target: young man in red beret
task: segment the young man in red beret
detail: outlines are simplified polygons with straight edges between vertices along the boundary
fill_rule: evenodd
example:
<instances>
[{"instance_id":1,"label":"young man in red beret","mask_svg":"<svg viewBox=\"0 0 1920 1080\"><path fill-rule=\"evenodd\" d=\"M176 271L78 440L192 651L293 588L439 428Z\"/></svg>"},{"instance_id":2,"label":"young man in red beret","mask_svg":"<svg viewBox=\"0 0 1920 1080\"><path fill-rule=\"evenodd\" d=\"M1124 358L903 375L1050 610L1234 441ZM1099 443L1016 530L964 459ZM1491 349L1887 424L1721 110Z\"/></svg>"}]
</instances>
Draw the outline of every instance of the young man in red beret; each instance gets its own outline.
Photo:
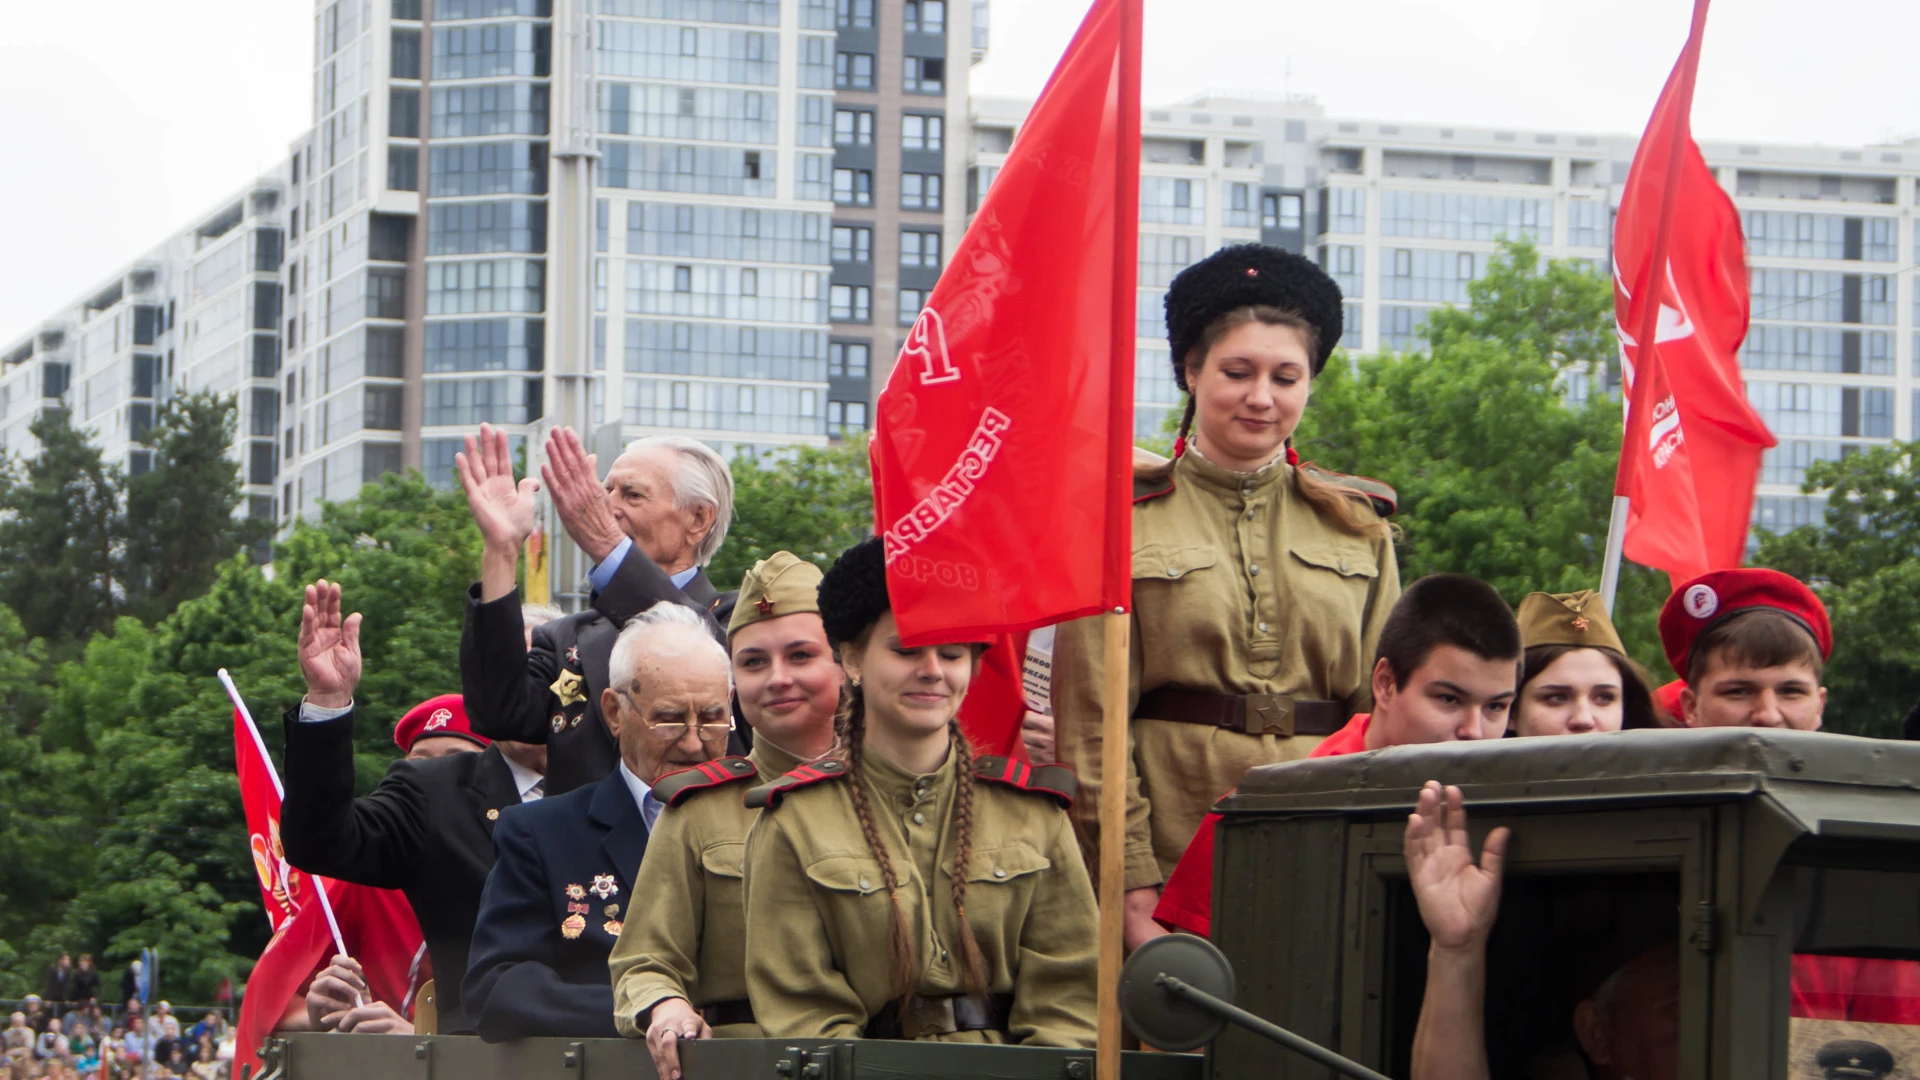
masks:
<instances>
[{"instance_id":1,"label":"young man in red beret","mask_svg":"<svg viewBox=\"0 0 1920 1080\"><path fill-rule=\"evenodd\" d=\"M1689 727L1751 727L1815 731L1821 728L1826 692L1820 681L1833 647L1830 620L1822 602L1805 583L1765 567L1712 571L1685 584L1667 599L1658 624L1668 660L1685 681L1679 695L1681 720ZM1796 1017L1920 1025L1920 966L1912 962L1796 953L1793 959L1792 1015Z\"/></svg>"},{"instance_id":2,"label":"young man in red beret","mask_svg":"<svg viewBox=\"0 0 1920 1080\"><path fill-rule=\"evenodd\" d=\"M1820 729L1826 694L1820 680L1834 643L1825 606L1808 586L1779 571L1759 567L1712 571L1687 583L1670 596L1659 617L1660 635L1669 661L1686 682L1679 695L1680 719L1689 727L1767 727L1810 731Z\"/></svg>"},{"instance_id":3,"label":"young man in red beret","mask_svg":"<svg viewBox=\"0 0 1920 1080\"><path fill-rule=\"evenodd\" d=\"M1309 753L1311 758L1345 755L1392 746L1502 738L1506 733L1522 660L1522 638L1514 613L1491 585L1466 575L1442 574L1419 579L1402 593L1382 626L1371 678L1374 712L1359 714ZM1208 814L1165 885L1153 916L1161 925L1206 936L1210 930L1215 814Z\"/></svg>"}]
</instances>

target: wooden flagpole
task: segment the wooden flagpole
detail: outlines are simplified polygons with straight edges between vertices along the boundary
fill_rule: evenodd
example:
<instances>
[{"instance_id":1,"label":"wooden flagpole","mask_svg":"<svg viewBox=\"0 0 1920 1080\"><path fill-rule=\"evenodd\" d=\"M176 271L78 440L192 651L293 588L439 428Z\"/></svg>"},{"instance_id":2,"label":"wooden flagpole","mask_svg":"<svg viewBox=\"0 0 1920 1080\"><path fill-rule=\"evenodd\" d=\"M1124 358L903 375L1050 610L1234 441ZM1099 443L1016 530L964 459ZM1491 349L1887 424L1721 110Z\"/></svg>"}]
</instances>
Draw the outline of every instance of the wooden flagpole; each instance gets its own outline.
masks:
<instances>
[{"instance_id":1,"label":"wooden flagpole","mask_svg":"<svg viewBox=\"0 0 1920 1080\"><path fill-rule=\"evenodd\" d=\"M1122 1026L1119 1005L1119 980L1124 955L1126 822L1130 662L1130 599L1102 616L1104 674L1099 803L1099 934L1096 1045L1096 1080L1121 1080ZM1116 75L1115 217L1111 347L1116 376L1110 389L1110 438L1115 441L1112 467L1122 474L1112 478L1117 500L1109 506L1109 542L1126 537L1122 559L1131 560L1131 428L1135 326L1141 91L1141 61L1144 0L1116 0L1119 35Z\"/></svg>"}]
</instances>

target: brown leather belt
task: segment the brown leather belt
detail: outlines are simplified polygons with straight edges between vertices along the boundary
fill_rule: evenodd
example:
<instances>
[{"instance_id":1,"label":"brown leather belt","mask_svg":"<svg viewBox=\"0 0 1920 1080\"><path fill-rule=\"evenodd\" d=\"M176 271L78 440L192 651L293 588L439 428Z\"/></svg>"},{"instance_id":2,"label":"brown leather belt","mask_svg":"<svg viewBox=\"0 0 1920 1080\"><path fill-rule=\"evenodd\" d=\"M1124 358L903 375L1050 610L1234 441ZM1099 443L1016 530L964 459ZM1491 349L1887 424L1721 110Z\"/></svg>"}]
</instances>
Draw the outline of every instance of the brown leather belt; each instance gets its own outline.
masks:
<instances>
[{"instance_id":1,"label":"brown leather belt","mask_svg":"<svg viewBox=\"0 0 1920 1080\"><path fill-rule=\"evenodd\" d=\"M890 1002L871 1018L865 1029L864 1037L883 1039L916 1039L930 1035L949 1034L964 1031L1007 1030L1013 998L1011 994L994 994L984 1002L962 995L930 998L914 995L907 999L904 1010L900 1001Z\"/></svg>"},{"instance_id":2,"label":"brown leather belt","mask_svg":"<svg viewBox=\"0 0 1920 1080\"><path fill-rule=\"evenodd\" d=\"M1331 735L1342 728L1350 716L1341 702L1296 699L1286 695L1251 694L1233 695L1164 686L1141 695L1135 710L1134 717L1209 726L1254 735L1270 734L1282 737Z\"/></svg>"},{"instance_id":3,"label":"brown leather belt","mask_svg":"<svg viewBox=\"0 0 1920 1080\"><path fill-rule=\"evenodd\" d=\"M710 1003L701 1007L701 1013L707 1024L712 1027L757 1023L750 1002L746 998Z\"/></svg>"}]
</instances>

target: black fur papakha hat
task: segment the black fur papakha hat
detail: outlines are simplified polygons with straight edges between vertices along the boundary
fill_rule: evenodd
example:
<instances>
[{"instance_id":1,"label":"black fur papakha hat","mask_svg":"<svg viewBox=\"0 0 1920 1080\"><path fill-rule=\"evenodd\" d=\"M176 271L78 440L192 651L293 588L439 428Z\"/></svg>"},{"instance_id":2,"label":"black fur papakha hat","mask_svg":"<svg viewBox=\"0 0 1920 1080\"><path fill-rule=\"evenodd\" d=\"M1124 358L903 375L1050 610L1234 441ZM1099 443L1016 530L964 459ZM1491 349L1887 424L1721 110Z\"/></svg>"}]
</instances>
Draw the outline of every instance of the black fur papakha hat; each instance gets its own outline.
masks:
<instances>
[{"instance_id":1,"label":"black fur papakha hat","mask_svg":"<svg viewBox=\"0 0 1920 1080\"><path fill-rule=\"evenodd\" d=\"M824 575L818 589L818 610L830 644L836 647L855 640L891 607L887 590L883 541L877 536L862 540L842 553Z\"/></svg>"},{"instance_id":2,"label":"black fur papakha hat","mask_svg":"<svg viewBox=\"0 0 1920 1080\"><path fill-rule=\"evenodd\" d=\"M1311 372L1317 377L1343 333L1342 293L1336 283L1313 261L1281 249L1257 243L1228 246L1181 271L1172 281L1164 298L1175 382L1182 391L1188 391L1184 358L1211 322L1224 313L1247 306L1270 306L1295 312L1316 328L1318 341Z\"/></svg>"}]
</instances>

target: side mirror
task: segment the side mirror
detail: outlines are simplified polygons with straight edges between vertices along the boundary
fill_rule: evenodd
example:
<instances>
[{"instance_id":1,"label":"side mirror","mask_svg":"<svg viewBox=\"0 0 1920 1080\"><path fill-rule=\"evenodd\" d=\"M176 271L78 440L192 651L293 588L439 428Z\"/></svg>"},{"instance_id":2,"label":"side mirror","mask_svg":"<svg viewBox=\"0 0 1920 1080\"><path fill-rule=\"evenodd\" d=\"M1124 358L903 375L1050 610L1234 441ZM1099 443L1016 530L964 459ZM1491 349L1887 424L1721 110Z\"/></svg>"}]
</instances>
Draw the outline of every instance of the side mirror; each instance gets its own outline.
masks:
<instances>
[{"instance_id":1,"label":"side mirror","mask_svg":"<svg viewBox=\"0 0 1920 1080\"><path fill-rule=\"evenodd\" d=\"M1144 1043L1167 1051L1185 1052L1209 1044L1232 1022L1355 1080L1388 1080L1381 1074L1231 1004L1234 977L1230 962L1209 940L1175 932L1152 940L1133 953L1122 967L1118 996L1123 1020L1130 1031Z\"/></svg>"}]
</instances>

